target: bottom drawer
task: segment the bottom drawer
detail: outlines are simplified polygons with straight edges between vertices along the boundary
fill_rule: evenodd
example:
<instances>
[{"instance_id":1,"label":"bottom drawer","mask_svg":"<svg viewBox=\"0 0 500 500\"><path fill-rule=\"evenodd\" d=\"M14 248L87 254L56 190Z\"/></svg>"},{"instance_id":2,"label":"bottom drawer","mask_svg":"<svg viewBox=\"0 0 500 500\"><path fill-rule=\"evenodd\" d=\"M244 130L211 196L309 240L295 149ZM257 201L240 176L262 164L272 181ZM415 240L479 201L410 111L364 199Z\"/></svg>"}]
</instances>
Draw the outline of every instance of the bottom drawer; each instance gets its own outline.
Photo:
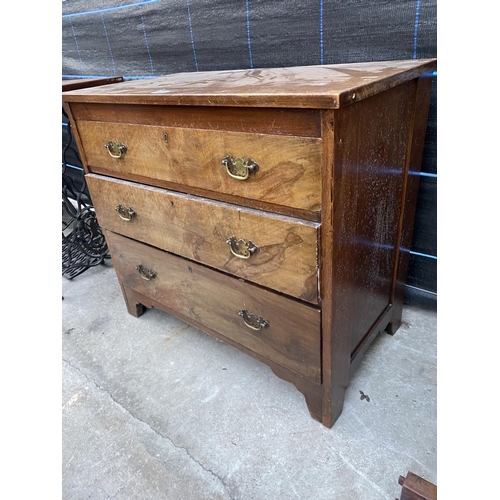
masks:
<instances>
[{"instance_id":1,"label":"bottom drawer","mask_svg":"<svg viewBox=\"0 0 500 500\"><path fill-rule=\"evenodd\" d=\"M123 284L184 316L278 364L302 375L317 383L321 383L320 356L320 311L314 307L292 300L182 258L106 230L106 236L118 277Z\"/></svg>"}]
</instances>

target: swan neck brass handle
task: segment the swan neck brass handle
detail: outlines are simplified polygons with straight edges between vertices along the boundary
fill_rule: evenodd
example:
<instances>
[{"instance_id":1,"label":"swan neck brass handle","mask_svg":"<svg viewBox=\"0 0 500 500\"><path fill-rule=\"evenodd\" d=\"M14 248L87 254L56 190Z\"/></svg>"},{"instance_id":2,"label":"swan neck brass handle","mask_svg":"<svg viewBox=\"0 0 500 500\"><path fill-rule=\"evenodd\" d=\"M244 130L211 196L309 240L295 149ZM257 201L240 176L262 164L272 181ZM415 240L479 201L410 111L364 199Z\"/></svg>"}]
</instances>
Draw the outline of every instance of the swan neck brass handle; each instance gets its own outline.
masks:
<instances>
[{"instance_id":1,"label":"swan neck brass handle","mask_svg":"<svg viewBox=\"0 0 500 500\"><path fill-rule=\"evenodd\" d=\"M106 148L110 156L114 158L119 159L123 157L127 151L127 146L121 142L117 141L113 141L109 140L105 145L105 149Z\"/></svg>"},{"instance_id":2,"label":"swan neck brass handle","mask_svg":"<svg viewBox=\"0 0 500 500\"><path fill-rule=\"evenodd\" d=\"M253 313L250 313L246 310L240 310L238 314L242 317L244 322L246 326L254 330L260 330L264 328L268 328L269 324L266 320L260 317Z\"/></svg>"},{"instance_id":3,"label":"swan neck brass handle","mask_svg":"<svg viewBox=\"0 0 500 500\"><path fill-rule=\"evenodd\" d=\"M251 174L255 174L259 169L259 165L255 162L249 157L248 157L246 162L242 157L233 158L232 154L228 154L222 159L222 163L226 168L228 175L233 178L239 180L246 180Z\"/></svg>"},{"instance_id":4,"label":"swan neck brass handle","mask_svg":"<svg viewBox=\"0 0 500 500\"><path fill-rule=\"evenodd\" d=\"M251 240L247 241L243 239L238 239L233 235L226 240L226 243L230 246L230 250L233 255L241 259L248 259L259 251L259 247L252 242Z\"/></svg>"},{"instance_id":5,"label":"swan neck brass handle","mask_svg":"<svg viewBox=\"0 0 500 500\"><path fill-rule=\"evenodd\" d=\"M129 221L136 217L137 213L135 211L132 207L125 207L120 204L115 207L115 209L118 213L121 219L128 222Z\"/></svg>"},{"instance_id":6,"label":"swan neck brass handle","mask_svg":"<svg viewBox=\"0 0 500 500\"><path fill-rule=\"evenodd\" d=\"M138 265L136 268L142 278L148 281L152 280L152 279L156 278L157 274L152 270L148 269L141 265Z\"/></svg>"}]
</instances>

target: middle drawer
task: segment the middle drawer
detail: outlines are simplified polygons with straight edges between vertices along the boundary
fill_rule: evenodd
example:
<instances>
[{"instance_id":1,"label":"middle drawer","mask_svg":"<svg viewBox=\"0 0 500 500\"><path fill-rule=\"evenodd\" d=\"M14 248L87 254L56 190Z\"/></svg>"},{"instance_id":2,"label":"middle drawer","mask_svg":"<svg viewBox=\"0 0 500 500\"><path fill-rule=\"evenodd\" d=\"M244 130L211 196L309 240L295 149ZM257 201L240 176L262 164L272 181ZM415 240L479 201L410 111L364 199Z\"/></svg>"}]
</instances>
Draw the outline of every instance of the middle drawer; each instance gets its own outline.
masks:
<instances>
[{"instance_id":1,"label":"middle drawer","mask_svg":"<svg viewBox=\"0 0 500 500\"><path fill-rule=\"evenodd\" d=\"M318 303L318 250L320 224L268 213L162 189L90 174L86 178L100 225L109 230L182 256L283 293L314 304Z\"/></svg>"}]
</instances>

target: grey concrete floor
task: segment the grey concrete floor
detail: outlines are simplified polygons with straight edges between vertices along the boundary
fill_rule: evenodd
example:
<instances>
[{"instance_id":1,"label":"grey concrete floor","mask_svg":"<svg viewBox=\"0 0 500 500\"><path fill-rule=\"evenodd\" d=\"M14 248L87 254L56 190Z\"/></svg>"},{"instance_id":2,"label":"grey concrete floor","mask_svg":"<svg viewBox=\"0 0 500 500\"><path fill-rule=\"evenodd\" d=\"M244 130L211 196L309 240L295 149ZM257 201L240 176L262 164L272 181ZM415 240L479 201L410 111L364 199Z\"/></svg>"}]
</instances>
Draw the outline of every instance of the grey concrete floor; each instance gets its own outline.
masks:
<instances>
[{"instance_id":1,"label":"grey concrete floor","mask_svg":"<svg viewBox=\"0 0 500 500\"><path fill-rule=\"evenodd\" d=\"M398 477L411 471L437 485L436 425L436 312L405 307L404 323L394 337L381 333L370 347L347 392L343 413L331 430L310 418L303 396L291 384L276 377L267 366L159 310L151 309L138 319L127 313L113 267L109 263L90 269L70 282L63 277L62 358L62 483L63 499L145 499L200 500L207 499L393 500L401 494Z\"/></svg>"}]
</instances>

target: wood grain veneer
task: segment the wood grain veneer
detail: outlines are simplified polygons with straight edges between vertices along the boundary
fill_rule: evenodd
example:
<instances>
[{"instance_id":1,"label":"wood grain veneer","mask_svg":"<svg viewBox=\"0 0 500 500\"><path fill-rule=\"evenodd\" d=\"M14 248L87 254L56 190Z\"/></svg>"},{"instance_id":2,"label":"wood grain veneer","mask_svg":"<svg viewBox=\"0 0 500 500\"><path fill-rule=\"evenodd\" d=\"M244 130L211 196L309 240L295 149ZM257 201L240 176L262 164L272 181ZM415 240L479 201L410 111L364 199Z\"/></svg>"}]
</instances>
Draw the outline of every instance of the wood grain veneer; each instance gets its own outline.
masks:
<instances>
[{"instance_id":1,"label":"wood grain veneer","mask_svg":"<svg viewBox=\"0 0 500 500\"><path fill-rule=\"evenodd\" d=\"M91 122L81 121L77 127L85 150L89 172L113 171L122 178L128 178L132 175L148 178L152 185L156 180L167 181L186 186L200 187L213 192L213 197L220 193L246 198L250 198L299 209L318 211L320 206L320 187L321 139L270 135L212 131L187 128L176 128L102 122ZM227 154L237 157L250 158L259 165L259 170L244 182L228 176L222 161ZM127 146L127 152L119 159L111 157L104 146L110 140L119 141Z\"/></svg>"},{"instance_id":2,"label":"wood grain veneer","mask_svg":"<svg viewBox=\"0 0 500 500\"><path fill-rule=\"evenodd\" d=\"M89 188L92 192L99 223L102 227L226 272L230 274L312 303L318 303L318 271L319 265L317 253L320 224L254 210L178 193L168 192L162 189L107 178L91 174L86 177ZM248 259L240 259L233 255L227 241L233 235L238 239L242 238L257 245L259 250ZM131 221L122 219L115 208L120 205L132 208L136 215Z\"/></svg>"},{"instance_id":3,"label":"wood grain veneer","mask_svg":"<svg viewBox=\"0 0 500 500\"><path fill-rule=\"evenodd\" d=\"M173 312L195 320L204 327L216 331L264 357L268 358L279 364L316 382L320 382L320 311L316 309L235 279L192 262L108 231L106 235L117 274L124 285L161 303L167 304ZM266 319L270 326L257 331L247 327L239 314L240 309ZM155 279L145 280L137 271L138 264L156 273Z\"/></svg>"}]
</instances>

